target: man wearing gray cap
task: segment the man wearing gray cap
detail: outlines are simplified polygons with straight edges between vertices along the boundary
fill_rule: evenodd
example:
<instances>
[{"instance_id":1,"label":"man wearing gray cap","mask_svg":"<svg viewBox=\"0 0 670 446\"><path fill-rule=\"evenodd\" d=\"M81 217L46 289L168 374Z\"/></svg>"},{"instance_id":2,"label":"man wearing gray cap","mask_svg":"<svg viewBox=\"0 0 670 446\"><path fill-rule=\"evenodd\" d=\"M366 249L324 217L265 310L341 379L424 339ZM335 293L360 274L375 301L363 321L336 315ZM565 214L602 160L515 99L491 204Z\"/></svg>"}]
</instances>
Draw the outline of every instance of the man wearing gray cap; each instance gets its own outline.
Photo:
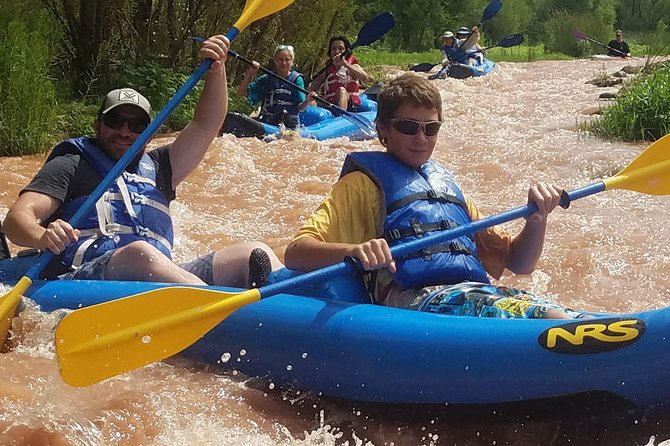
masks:
<instances>
[{"instance_id":1,"label":"man wearing gray cap","mask_svg":"<svg viewBox=\"0 0 670 446\"><path fill-rule=\"evenodd\" d=\"M623 39L623 34L621 30L616 30L615 34L615 38L608 43L607 48L607 56L626 58L624 57L631 57L629 46Z\"/></svg>"},{"instance_id":2,"label":"man wearing gray cap","mask_svg":"<svg viewBox=\"0 0 670 446\"><path fill-rule=\"evenodd\" d=\"M176 188L198 165L221 127L226 114L228 101L225 62L229 45L227 38L221 35L209 37L202 45L199 56L214 60L205 77L205 84L192 119L171 144L147 152L145 147L97 203L78 228L72 228L68 221L120 158L126 153L151 121L151 105L145 97L131 88L114 89L107 94L99 110L95 124L95 138L82 137L66 140L56 146L39 172L23 190L7 214L4 224L6 236L17 245L53 251L55 258L44 270L44 277L89 280L130 280L244 286L247 280L249 254L253 248L268 248L263 243L250 243L231 247L211 254L181 267L172 262L173 227L168 204L176 197ZM273 257L273 265L281 264Z\"/></svg>"}]
</instances>

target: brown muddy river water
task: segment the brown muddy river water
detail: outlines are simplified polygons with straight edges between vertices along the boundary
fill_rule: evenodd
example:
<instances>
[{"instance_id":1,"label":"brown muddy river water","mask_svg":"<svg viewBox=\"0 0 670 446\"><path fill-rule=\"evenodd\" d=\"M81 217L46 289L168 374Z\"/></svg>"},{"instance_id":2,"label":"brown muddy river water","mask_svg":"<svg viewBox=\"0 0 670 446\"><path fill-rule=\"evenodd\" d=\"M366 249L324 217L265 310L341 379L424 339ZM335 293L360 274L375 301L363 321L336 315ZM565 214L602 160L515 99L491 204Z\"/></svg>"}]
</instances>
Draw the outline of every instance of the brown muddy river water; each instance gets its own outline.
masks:
<instances>
[{"instance_id":1,"label":"brown muddy river water","mask_svg":"<svg viewBox=\"0 0 670 446\"><path fill-rule=\"evenodd\" d=\"M52 342L54 317L31 306L14 320L14 338L7 352L0 354L0 445L505 445L643 445L670 439L670 415L628 419L573 416L570 408L512 416L506 411L486 410L459 413L457 409L370 407L282 389L235 374L216 374L180 358L161 362L86 388L71 388L59 379ZM584 111L604 104L597 96L608 90L585 83L601 74L619 70L625 63L580 60L500 64L493 74L477 79L438 81L448 119L439 136L435 156L455 172L462 185L486 213L497 213L525 204L528 185L544 180L571 189L611 175L627 165L646 145L604 141L577 130L578 124L591 118ZM264 240L281 256L292 235L333 184L346 154L353 150L381 149L377 141L356 142L340 139L323 142L304 140L263 142L226 135L214 141L204 162L180 189L172 209L177 228L176 259L181 261L242 240ZM573 307L614 312L638 311L666 306L670 300L670 198L615 189L576 201L570 208L552 213L544 254L536 272L528 276L505 275L500 282L530 290ZM0 158L0 217L43 162L43 158ZM521 222L508 224L516 232Z\"/></svg>"}]
</instances>

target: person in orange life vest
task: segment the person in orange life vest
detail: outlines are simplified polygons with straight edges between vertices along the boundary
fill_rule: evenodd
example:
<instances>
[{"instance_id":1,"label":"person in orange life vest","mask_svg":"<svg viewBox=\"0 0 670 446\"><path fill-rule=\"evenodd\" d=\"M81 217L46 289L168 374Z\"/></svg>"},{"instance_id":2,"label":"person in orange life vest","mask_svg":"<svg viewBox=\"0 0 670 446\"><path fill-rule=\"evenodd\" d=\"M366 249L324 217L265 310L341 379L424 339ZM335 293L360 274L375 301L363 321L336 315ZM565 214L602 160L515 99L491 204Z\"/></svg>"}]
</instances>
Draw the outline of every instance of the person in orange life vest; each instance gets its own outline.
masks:
<instances>
[{"instance_id":1,"label":"person in orange life vest","mask_svg":"<svg viewBox=\"0 0 670 446\"><path fill-rule=\"evenodd\" d=\"M528 274L535 269L543 247L548 215L559 203L562 189L543 183L528 188L528 203L536 203L538 211L527 217L523 230L515 237L500 228L494 227L398 258L392 256L390 246L400 245L420 236L471 222L483 217L471 198L462 192L453 175L443 166L432 159L443 117L440 93L429 80L414 74L406 74L388 82L378 96L377 133L386 151L362 151L348 153L339 179L324 200L299 230L285 250L285 263L288 268L309 271L338 263L348 257L357 258L367 274L364 281L373 302L384 305L453 314L497 317L570 318L581 315L522 291L491 284L487 275L499 278L506 268L517 274Z\"/></svg>"},{"instance_id":2,"label":"person in orange life vest","mask_svg":"<svg viewBox=\"0 0 670 446\"><path fill-rule=\"evenodd\" d=\"M327 69L310 83L310 91L317 91L321 88L323 98L343 109L350 111L356 111L360 105L360 99L358 95L360 88L360 82L369 80L369 76L360 66L356 58L351 53L351 46L347 38L343 36L333 36L329 42L329 53L330 59L327 65Z\"/></svg>"},{"instance_id":3,"label":"person in orange life vest","mask_svg":"<svg viewBox=\"0 0 670 446\"><path fill-rule=\"evenodd\" d=\"M184 264L176 264L171 256L174 234L169 205L176 197L176 189L199 164L220 128L226 115L228 99L225 65L229 42L224 35L209 37L202 45L199 54L201 58L214 60L204 78L204 86L191 121L170 143L149 151L144 147L88 214L78 228L73 228L68 221L95 189L112 167L130 148L151 122L151 105L145 97L129 87L110 91L103 101L94 124L95 138L81 137L69 139L57 145L41 169L24 189L9 210L3 224L4 231L10 240L17 245L51 252L56 256L45 268L43 276L52 279L155 281L200 285L209 284L245 287L257 265L272 262L273 267L280 268L281 264L266 244L258 242L246 242L221 249Z\"/></svg>"},{"instance_id":4,"label":"person in orange life vest","mask_svg":"<svg viewBox=\"0 0 670 446\"><path fill-rule=\"evenodd\" d=\"M257 61L253 61L237 91L238 95L246 97L251 106L263 102L258 120L270 124L277 125L282 122L288 129L295 129L299 124L299 112L303 111L309 103L309 98L302 92L293 88L287 83L267 74L263 74L255 79L261 66ZM278 75L304 89L305 85L303 75L293 69L295 53L292 46L282 44L276 46L274 57L275 70Z\"/></svg>"}]
</instances>

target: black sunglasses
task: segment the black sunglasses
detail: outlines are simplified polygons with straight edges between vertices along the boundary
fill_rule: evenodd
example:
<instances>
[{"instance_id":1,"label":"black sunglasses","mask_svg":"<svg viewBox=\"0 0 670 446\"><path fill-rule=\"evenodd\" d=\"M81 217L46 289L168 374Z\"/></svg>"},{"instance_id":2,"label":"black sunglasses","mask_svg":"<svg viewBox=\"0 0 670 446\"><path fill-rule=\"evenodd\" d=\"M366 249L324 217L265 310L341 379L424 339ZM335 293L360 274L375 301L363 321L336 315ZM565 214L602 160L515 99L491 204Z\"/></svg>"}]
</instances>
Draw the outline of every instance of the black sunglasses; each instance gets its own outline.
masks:
<instances>
[{"instance_id":1,"label":"black sunglasses","mask_svg":"<svg viewBox=\"0 0 670 446\"><path fill-rule=\"evenodd\" d=\"M129 130L134 133L139 134L141 133L148 127L149 123L147 120L139 119L129 118L113 113L107 113L102 115L102 121L105 126L116 130L122 127L125 121L127 122Z\"/></svg>"},{"instance_id":2,"label":"black sunglasses","mask_svg":"<svg viewBox=\"0 0 670 446\"><path fill-rule=\"evenodd\" d=\"M422 122L409 119L396 119L394 118L390 120L393 127L399 132L406 135L416 135L421 128L426 136L435 136L439 131L443 121L432 121Z\"/></svg>"}]
</instances>

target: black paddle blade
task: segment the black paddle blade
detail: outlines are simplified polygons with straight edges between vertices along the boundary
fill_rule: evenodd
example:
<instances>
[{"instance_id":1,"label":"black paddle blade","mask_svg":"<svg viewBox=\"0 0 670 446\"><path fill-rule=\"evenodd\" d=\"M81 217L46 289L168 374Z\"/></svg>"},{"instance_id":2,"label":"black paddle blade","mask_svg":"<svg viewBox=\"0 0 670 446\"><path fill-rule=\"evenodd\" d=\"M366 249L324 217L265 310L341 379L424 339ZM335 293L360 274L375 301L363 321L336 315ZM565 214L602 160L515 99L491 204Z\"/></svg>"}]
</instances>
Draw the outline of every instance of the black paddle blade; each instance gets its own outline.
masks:
<instances>
[{"instance_id":1,"label":"black paddle blade","mask_svg":"<svg viewBox=\"0 0 670 446\"><path fill-rule=\"evenodd\" d=\"M496 45L504 48L507 48L519 45L523 43L524 41L524 36L521 34L513 34L515 35L510 35L505 37Z\"/></svg>"},{"instance_id":2,"label":"black paddle blade","mask_svg":"<svg viewBox=\"0 0 670 446\"><path fill-rule=\"evenodd\" d=\"M419 64L411 65L410 70L414 72L427 72L431 71L436 64L432 63L421 63Z\"/></svg>"},{"instance_id":3,"label":"black paddle blade","mask_svg":"<svg viewBox=\"0 0 670 446\"><path fill-rule=\"evenodd\" d=\"M360 30L356 41L351 46L352 49L356 47L368 45L376 41L393 28L395 24L395 20L393 16L390 12L385 12L378 15L366 23Z\"/></svg>"},{"instance_id":4,"label":"black paddle blade","mask_svg":"<svg viewBox=\"0 0 670 446\"><path fill-rule=\"evenodd\" d=\"M491 0L486 8L483 13L480 23L486 22L492 18L499 12L503 5L502 0Z\"/></svg>"}]
</instances>

